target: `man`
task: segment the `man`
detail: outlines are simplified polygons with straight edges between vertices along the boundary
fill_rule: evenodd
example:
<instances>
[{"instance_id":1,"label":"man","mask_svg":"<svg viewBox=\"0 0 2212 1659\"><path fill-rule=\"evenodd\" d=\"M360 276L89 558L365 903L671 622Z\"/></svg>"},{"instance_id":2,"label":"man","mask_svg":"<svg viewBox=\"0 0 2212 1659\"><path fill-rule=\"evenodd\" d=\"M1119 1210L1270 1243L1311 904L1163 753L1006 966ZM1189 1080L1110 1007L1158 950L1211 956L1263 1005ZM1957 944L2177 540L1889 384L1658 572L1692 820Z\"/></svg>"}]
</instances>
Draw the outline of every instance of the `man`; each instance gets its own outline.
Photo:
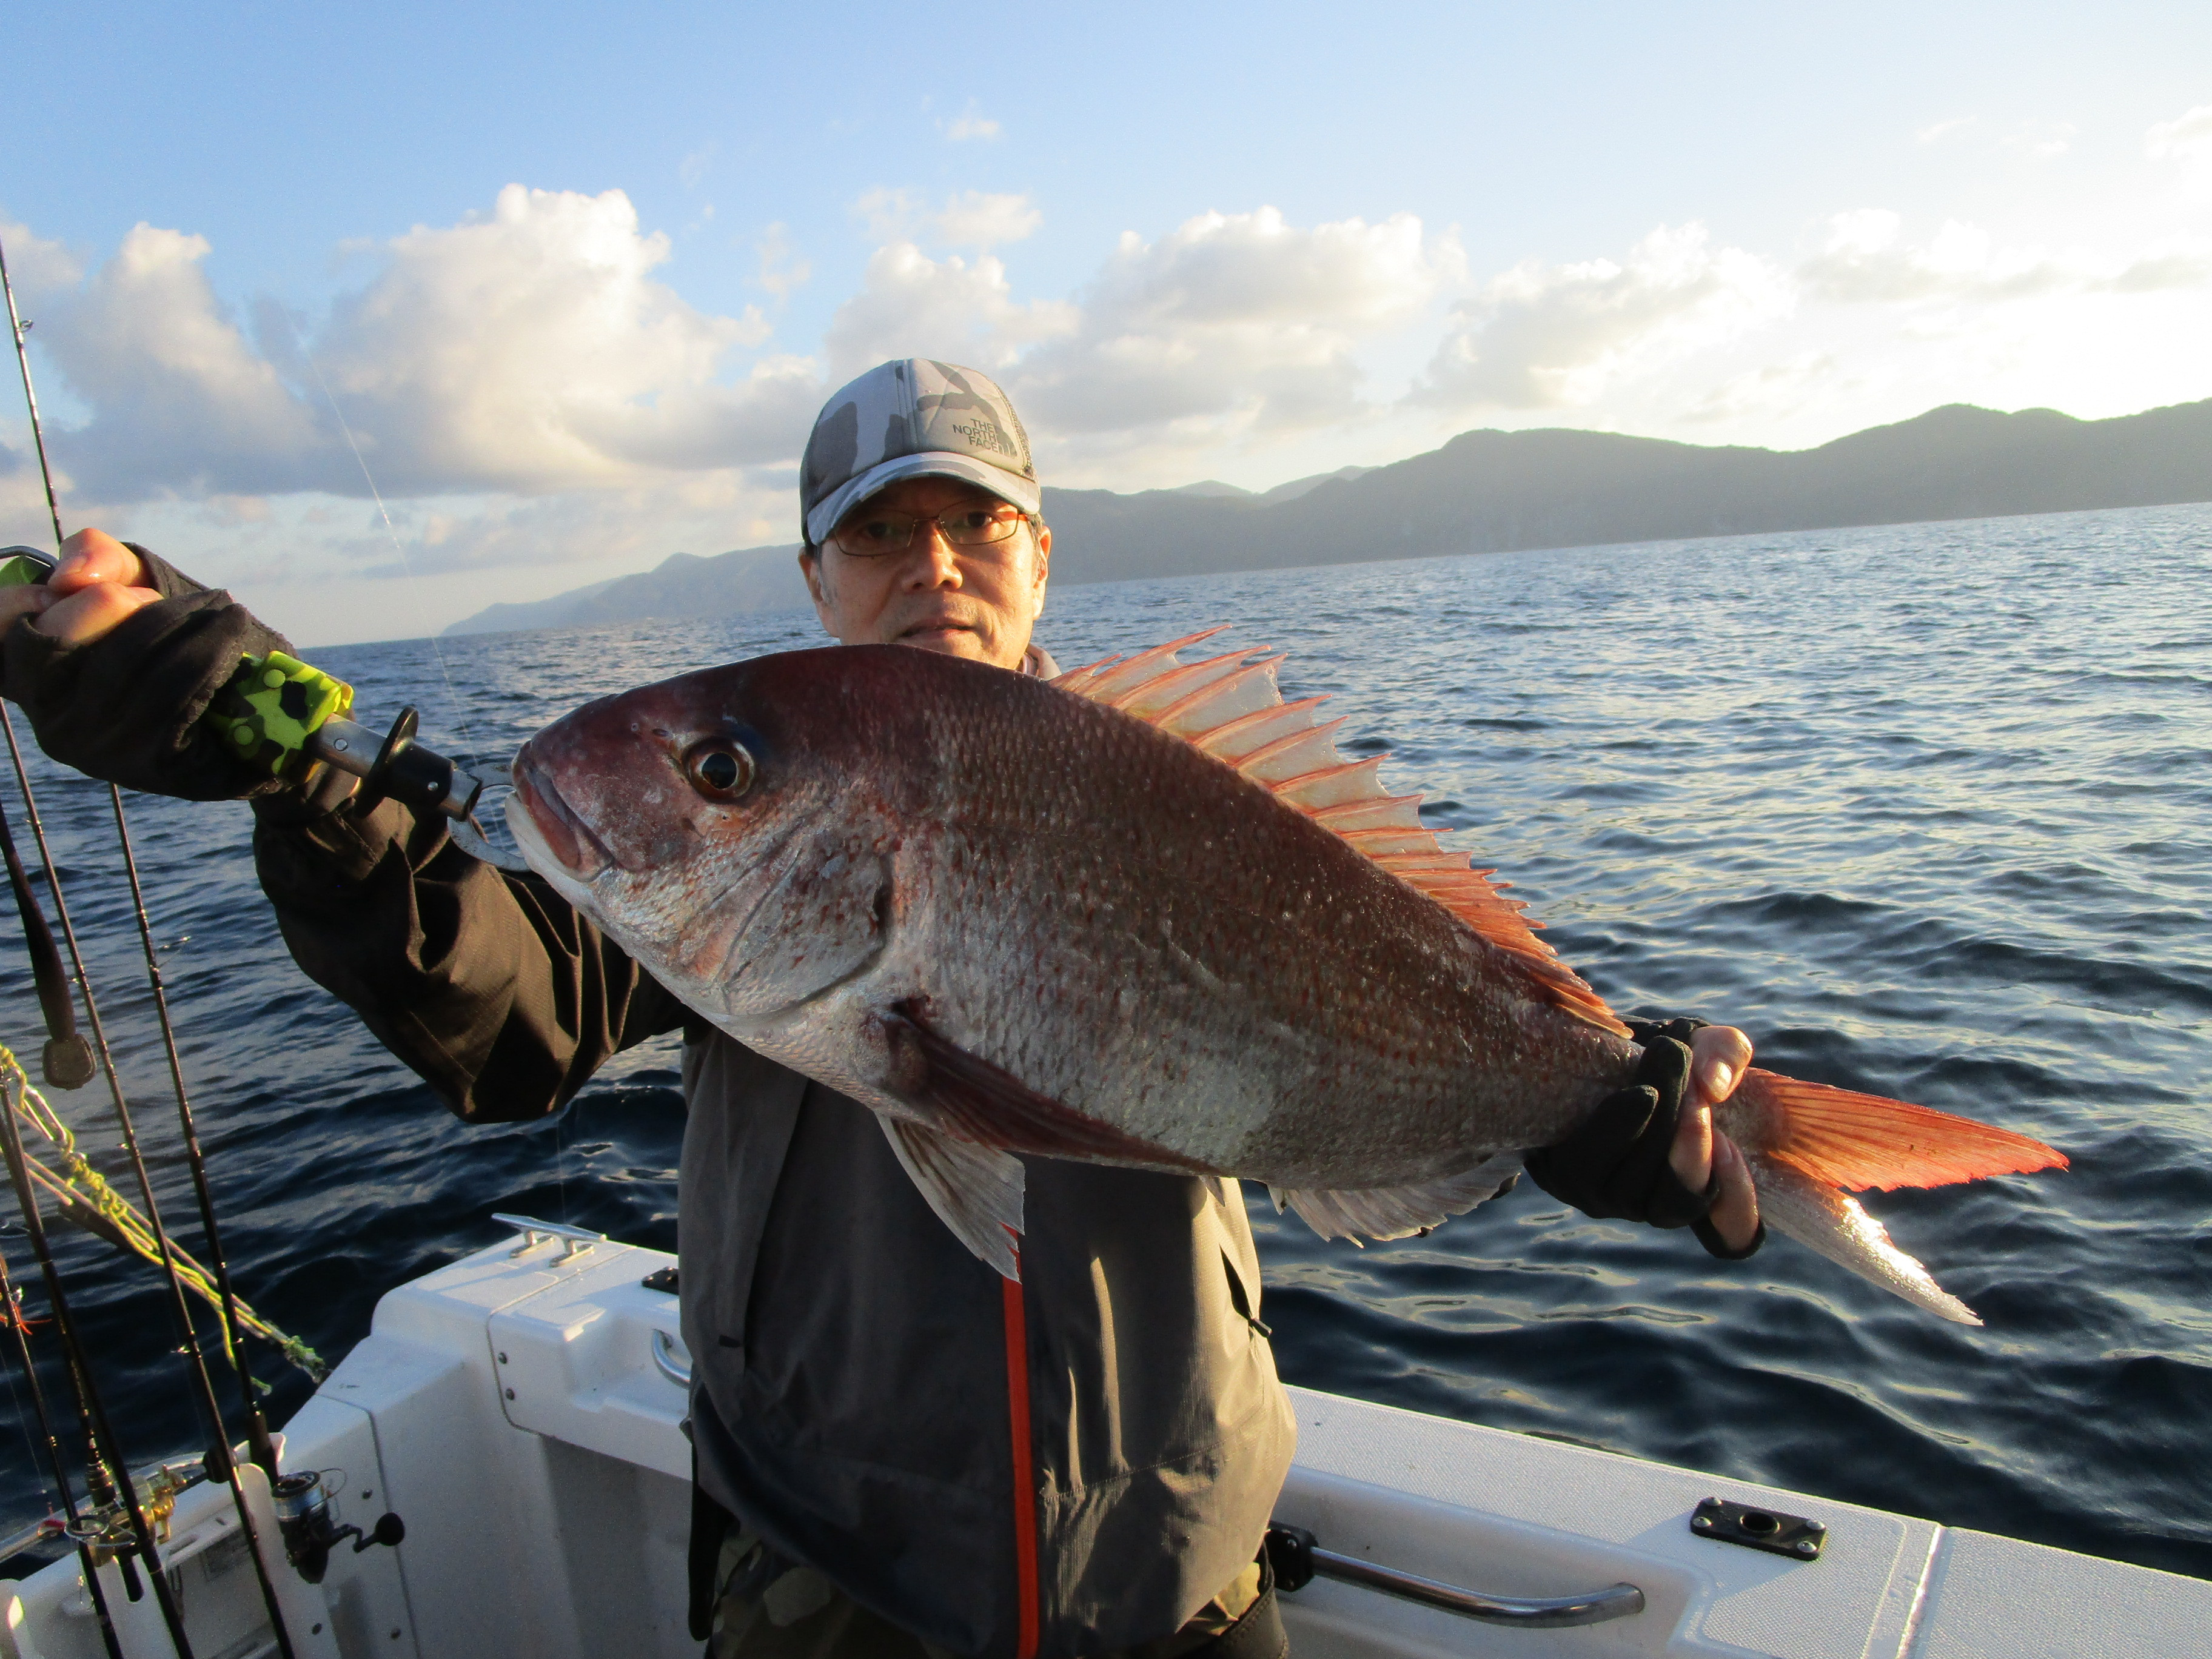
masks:
<instances>
[{"instance_id":1,"label":"man","mask_svg":"<svg viewBox=\"0 0 2212 1659\"><path fill-rule=\"evenodd\" d=\"M724 1656L1107 1655L1279 1659L1285 1644L1259 1547L1295 1432L1259 1318L1259 1270L1241 1199L1182 1176L1029 1159L1021 1285L978 1262L928 1209L862 1106L759 1057L697 1020L538 880L483 866L393 801L357 812L342 777L277 786L248 776L195 722L246 653L282 644L225 595L200 589L151 556L87 530L46 588L0 595L5 684L57 758L128 784L191 796L252 795L258 869L295 957L471 1121L519 1120L556 1109L617 1048L681 1026L689 1115L680 1185L681 1298L695 1371L694 1630ZM906 643L1036 675L1056 671L1030 635L1044 601L1052 545L1025 435L1002 391L975 371L913 359L881 365L831 398L801 465L804 574L823 626L842 643ZM1759 1235L1747 1173L1710 1118L1750 1054L1739 1032L1706 1027L1687 1048L1653 1036L1650 1087L1613 1097L1574 1142L1531 1161L1540 1181L1593 1212L1696 1225L1716 1254L1747 1254Z\"/></svg>"}]
</instances>

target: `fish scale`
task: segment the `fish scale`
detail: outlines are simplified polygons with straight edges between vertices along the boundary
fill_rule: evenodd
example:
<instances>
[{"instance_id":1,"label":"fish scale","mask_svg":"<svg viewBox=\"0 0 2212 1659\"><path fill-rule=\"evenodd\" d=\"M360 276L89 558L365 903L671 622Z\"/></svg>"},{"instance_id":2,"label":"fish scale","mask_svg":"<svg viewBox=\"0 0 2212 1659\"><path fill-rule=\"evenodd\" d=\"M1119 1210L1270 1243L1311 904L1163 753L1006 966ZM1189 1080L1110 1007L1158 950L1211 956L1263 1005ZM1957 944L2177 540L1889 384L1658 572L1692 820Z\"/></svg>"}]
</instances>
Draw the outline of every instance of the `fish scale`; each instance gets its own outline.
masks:
<instances>
[{"instance_id":1,"label":"fish scale","mask_svg":"<svg viewBox=\"0 0 2212 1659\"><path fill-rule=\"evenodd\" d=\"M1246 651L1181 661L1203 634L1043 681L902 646L793 652L682 677L586 706L534 737L517 757L508 820L529 863L694 1010L740 1042L872 1107L922 1195L977 1255L1015 1278L1025 1155L1264 1181L1324 1237L1393 1237L1435 1225L1499 1191L1527 1151L1559 1142L1636 1073L1641 1054L1616 1014L1538 938L1522 906L1420 824L1417 798L1384 791L1379 757L1343 757L1316 698L1283 702L1272 654ZM2060 1154L2024 1137L1913 1106L1751 1070L1722 1113L1784 1231L1944 1317L1972 1321L1840 1188L1928 1184L2063 1164Z\"/></svg>"}]
</instances>

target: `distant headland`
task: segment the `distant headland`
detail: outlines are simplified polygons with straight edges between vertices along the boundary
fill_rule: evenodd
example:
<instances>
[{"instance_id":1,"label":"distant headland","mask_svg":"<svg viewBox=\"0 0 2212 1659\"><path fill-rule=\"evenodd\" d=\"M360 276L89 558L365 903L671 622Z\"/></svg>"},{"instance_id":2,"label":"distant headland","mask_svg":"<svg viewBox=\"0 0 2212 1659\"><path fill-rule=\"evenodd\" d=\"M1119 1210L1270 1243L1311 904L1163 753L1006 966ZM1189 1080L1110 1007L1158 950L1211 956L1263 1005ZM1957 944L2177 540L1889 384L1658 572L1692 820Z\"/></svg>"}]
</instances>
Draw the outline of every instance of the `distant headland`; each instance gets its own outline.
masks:
<instances>
[{"instance_id":1,"label":"distant headland","mask_svg":"<svg viewBox=\"0 0 2212 1659\"><path fill-rule=\"evenodd\" d=\"M1053 578L1062 585L1356 562L2212 501L2212 399L2115 418L2085 422L2048 409L2005 413L1954 404L1801 452L1697 445L1579 430L1468 431L1432 452L1373 469L1347 468L1256 493L1212 482L1132 494L1046 489L1042 507L1056 538ZM678 553L651 571L600 582L534 603L495 605L447 628L449 635L580 626L659 617L696 619L801 608L808 602L794 562L796 544L736 550L709 558Z\"/></svg>"}]
</instances>

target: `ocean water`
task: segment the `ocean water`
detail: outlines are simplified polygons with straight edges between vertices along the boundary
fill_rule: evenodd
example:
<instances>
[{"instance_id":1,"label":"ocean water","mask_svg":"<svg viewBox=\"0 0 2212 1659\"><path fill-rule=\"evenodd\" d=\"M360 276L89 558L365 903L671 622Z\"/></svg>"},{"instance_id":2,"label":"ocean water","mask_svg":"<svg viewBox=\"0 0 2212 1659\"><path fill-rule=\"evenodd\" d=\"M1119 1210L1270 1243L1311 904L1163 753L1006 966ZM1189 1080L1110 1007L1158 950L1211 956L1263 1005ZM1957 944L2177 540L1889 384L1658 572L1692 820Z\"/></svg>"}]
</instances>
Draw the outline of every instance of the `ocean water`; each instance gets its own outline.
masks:
<instances>
[{"instance_id":1,"label":"ocean water","mask_svg":"<svg viewBox=\"0 0 2212 1659\"><path fill-rule=\"evenodd\" d=\"M2212 1577L2212 506L1416 561L1057 591L1039 636L1069 665L1226 622L1231 642L1287 647L1286 690L1333 694L1353 750L1391 751L1386 780L1426 793L1429 821L1515 883L1563 954L1622 1011L1695 1013L1741 1025L1773 1068L1990 1119L2061 1146L2071 1170L1869 1199L1896 1237L1987 1320L1981 1330L1942 1323L1778 1237L1748 1264L1712 1263L1687 1238L1573 1215L1529 1186L1424 1238L1356 1250L1254 1205L1278 1358L1290 1381ZM131 798L132 821L235 1277L247 1298L335 1361L362 1335L383 1291L496 1238L494 1210L524 1211L667 1247L682 1114L670 1041L623 1055L560 1117L523 1127L466 1129L289 962L252 875L246 810ZM690 667L817 641L811 617L343 647L313 654L356 684L371 719L417 702L433 744L497 757L578 701ZM40 762L38 789L168 1212L188 1249L199 1242L102 789ZM203 1445L153 1273L75 1235L64 1256L109 1402L136 1461ZM49 1504L26 1436L0 1424L0 1520L28 1521ZM0 1040L34 1054L40 1030L19 948L0 951ZM106 1102L91 1088L60 1101L97 1161L119 1176ZM279 1421L308 1384L265 1362ZM0 1411L23 1417L20 1368L7 1356ZM13 1226L0 1239L20 1283L35 1277ZM33 1340L58 1393L57 1345L44 1327Z\"/></svg>"}]
</instances>

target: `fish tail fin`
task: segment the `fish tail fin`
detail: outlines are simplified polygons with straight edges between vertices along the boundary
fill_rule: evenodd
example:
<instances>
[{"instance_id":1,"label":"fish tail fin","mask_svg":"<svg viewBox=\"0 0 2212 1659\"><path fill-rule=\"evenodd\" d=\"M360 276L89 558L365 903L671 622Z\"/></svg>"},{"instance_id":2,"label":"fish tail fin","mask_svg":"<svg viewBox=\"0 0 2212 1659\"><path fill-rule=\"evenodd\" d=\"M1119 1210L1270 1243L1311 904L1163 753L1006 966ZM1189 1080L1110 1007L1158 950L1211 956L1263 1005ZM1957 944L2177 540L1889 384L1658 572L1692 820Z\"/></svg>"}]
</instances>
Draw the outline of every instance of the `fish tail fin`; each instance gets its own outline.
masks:
<instances>
[{"instance_id":1,"label":"fish tail fin","mask_svg":"<svg viewBox=\"0 0 2212 1659\"><path fill-rule=\"evenodd\" d=\"M1754 1067L1748 1070L1723 1116L1723 1124L1747 1151L1754 1149L1791 1165L1815 1181L1847 1189L1938 1186L2003 1174L2068 1167L2063 1154L2025 1135L1915 1104L1784 1077ZM1747 1113L1751 1120L1738 1136L1729 1120Z\"/></svg>"},{"instance_id":2,"label":"fish tail fin","mask_svg":"<svg viewBox=\"0 0 2212 1659\"><path fill-rule=\"evenodd\" d=\"M1978 1326L1983 1322L1972 1309L1941 1287L1922 1263L1893 1244L1883 1226L1853 1198L1832 1186L1814 1180L1779 1159L1749 1152L1746 1155L1764 1224L1869 1281L1953 1322Z\"/></svg>"},{"instance_id":3,"label":"fish tail fin","mask_svg":"<svg viewBox=\"0 0 2212 1659\"><path fill-rule=\"evenodd\" d=\"M1954 1323L1981 1324L1970 1308L1942 1289L1922 1264L1894 1244L1880 1222L1841 1189L1936 1186L2002 1174L2068 1167L2065 1156L2030 1137L1911 1103L1790 1079L1753 1067L1721 1113L1721 1125L1744 1150L1763 1217L1770 1226L1884 1288Z\"/></svg>"}]
</instances>

